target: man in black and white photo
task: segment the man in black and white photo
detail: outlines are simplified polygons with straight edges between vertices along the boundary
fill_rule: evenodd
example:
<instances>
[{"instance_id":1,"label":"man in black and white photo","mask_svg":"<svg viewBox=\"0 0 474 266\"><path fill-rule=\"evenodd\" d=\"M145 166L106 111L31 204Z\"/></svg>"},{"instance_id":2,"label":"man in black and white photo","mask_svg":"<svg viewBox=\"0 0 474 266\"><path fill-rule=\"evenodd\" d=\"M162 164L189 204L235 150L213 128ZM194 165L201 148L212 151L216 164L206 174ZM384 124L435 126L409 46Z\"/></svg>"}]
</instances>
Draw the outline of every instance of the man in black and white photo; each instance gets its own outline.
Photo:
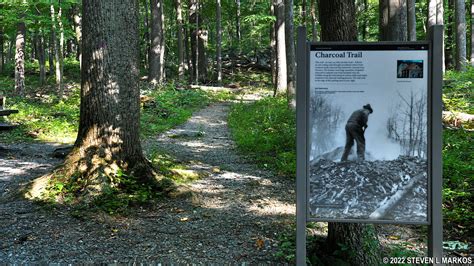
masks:
<instances>
[{"instance_id":1,"label":"man in black and white photo","mask_svg":"<svg viewBox=\"0 0 474 266\"><path fill-rule=\"evenodd\" d=\"M346 135L346 142L344 152L342 156L341 161L347 161L348 156L352 148L355 139L357 145L357 155L359 160L365 160L365 139L364 135L365 131L368 126L367 124L368 120L369 114L373 113L373 109L371 107L369 103L361 109L354 111L348 120L345 127Z\"/></svg>"}]
</instances>

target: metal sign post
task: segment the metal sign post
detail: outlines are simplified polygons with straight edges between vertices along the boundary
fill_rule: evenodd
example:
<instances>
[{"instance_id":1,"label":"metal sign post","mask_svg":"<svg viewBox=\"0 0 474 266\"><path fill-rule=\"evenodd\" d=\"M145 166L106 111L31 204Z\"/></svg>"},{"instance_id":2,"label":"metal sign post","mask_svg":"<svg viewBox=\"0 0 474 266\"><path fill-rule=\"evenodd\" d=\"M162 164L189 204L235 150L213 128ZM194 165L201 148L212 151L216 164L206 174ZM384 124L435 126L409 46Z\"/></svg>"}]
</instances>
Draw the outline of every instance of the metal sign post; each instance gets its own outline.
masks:
<instances>
[{"instance_id":1,"label":"metal sign post","mask_svg":"<svg viewBox=\"0 0 474 266\"><path fill-rule=\"evenodd\" d=\"M442 147L441 102L442 76L442 44L443 26L435 26L430 29L429 41L422 42L389 42L367 43L350 42L334 43L311 43L306 40L306 28L299 26L297 38L297 90L296 94L297 142L297 153L296 260L297 265L306 265L306 223L312 221L372 223L416 224L429 226L428 255L437 261L442 261L442 212L441 208L442 170L441 151ZM366 196L368 190L361 190L364 197L346 181L361 183L378 181L381 176L374 174L362 177L357 173L350 180L348 174L361 164L355 162L342 162L348 159L350 138L352 128L346 126L346 147L341 150L341 138L329 142L325 136L333 137L344 134L344 127L340 120L330 131L326 125L321 126L325 131L320 131L318 107L325 105L326 114L331 115L336 112L347 117L361 101L372 101L374 105L366 104L363 109L354 112L351 117L365 113L368 118L373 106L375 110L371 126L372 134L378 131L380 136L381 129L391 118L394 111L388 110L388 102L408 104L407 97L411 97L412 110L414 101L419 101L421 107L416 130L423 135L417 142L418 148L406 146L407 140L397 134L400 150L388 158L384 151L373 150L382 154L374 154L372 160L378 160L397 163L411 160L408 165L417 164L415 169L401 170L393 175L402 179L391 185L384 185L373 184L367 187L377 186L380 193ZM395 211L395 207L402 203L415 209L417 214ZM355 135L358 148L357 158L364 160L365 140L361 144ZM335 188L335 171L344 171L337 181L344 183L346 187ZM314 171L333 167L331 173L322 172L326 179ZM410 117L409 145L415 145L412 141L412 122ZM406 200L409 191L413 191L411 201ZM411 157L397 157L405 153ZM369 162L362 167L372 167ZM385 145L390 145L388 137ZM362 154L358 150L362 144ZM320 168L320 162L325 163Z\"/></svg>"}]
</instances>

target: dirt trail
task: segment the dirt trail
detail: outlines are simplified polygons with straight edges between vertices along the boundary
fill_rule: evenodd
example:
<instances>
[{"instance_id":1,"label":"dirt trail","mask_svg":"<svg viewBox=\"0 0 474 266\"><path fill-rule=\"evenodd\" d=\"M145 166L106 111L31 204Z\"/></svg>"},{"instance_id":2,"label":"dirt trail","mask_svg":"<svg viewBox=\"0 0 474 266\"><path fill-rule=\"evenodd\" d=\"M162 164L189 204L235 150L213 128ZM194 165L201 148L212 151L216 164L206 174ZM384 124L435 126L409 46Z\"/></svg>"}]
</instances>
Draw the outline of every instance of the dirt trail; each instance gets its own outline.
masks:
<instances>
[{"instance_id":1,"label":"dirt trail","mask_svg":"<svg viewBox=\"0 0 474 266\"><path fill-rule=\"evenodd\" d=\"M48 144L20 156L22 147L13 150L8 154L0 153L0 242L0 262L18 263L37 262L61 263L88 262L102 262L209 263L221 264L234 262L243 263L275 263L283 261L275 257L277 237L294 219L295 199L293 180L288 178L280 178L257 167L238 153L231 139L226 120L229 107L229 103L218 103L196 112L188 122L157 137L144 142L144 147L148 152L157 149L173 155L191 169L208 172L208 176L190 184L189 188L193 193L193 197L167 199L150 208L135 210L127 217L95 214L92 219L75 216L67 209L45 210L38 205L17 197L9 197L19 185L47 171L60 162L47 155L55 148Z\"/></svg>"}]
</instances>

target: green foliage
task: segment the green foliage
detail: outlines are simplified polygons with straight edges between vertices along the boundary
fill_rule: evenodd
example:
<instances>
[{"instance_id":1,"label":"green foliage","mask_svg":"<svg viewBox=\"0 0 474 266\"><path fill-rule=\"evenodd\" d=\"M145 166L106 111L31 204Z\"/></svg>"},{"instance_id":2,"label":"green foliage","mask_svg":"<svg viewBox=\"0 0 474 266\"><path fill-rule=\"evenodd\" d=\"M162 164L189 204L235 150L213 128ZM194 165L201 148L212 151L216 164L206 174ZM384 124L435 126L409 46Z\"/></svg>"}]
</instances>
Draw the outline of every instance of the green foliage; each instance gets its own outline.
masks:
<instances>
[{"instance_id":1,"label":"green foliage","mask_svg":"<svg viewBox=\"0 0 474 266\"><path fill-rule=\"evenodd\" d=\"M445 108L451 111L463 112L467 113L474 114L474 67L469 66L465 72L447 71L445 78L445 85L443 88L443 101Z\"/></svg>"},{"instance_id":2,"label":"green foliage","mask_svg":"<svg viewBox=\"0 0 474 266\"><path fill-rule=\"evenodd\" d=\"M229 117L229 124L233 136L239 148L253 156L257 162L267 168L276 170L279 174L291 176L295 176L296 160L295 154L296 150L295 138L296 134L295 113L287 108L287 102L285 98L273 98L269 97L251 104L240 103L233 105Z\"/></svg>"},{"instance_id":3,"label":"green foliage","mask_svg":"<svg viewBox=\"0 0 474 266\"><path fill-rule=\"evenodd\" d=\"M457 130L445 130L443 136L444 140L443 155L443 178L444 182L443 197L443 206L444 216L448 223L460 225L459 234L471 231L474 229L472 222L474 218L472 187L474 183L474 152L472 144L474 132L459 129Z\"/></svg>"}]
</instances>

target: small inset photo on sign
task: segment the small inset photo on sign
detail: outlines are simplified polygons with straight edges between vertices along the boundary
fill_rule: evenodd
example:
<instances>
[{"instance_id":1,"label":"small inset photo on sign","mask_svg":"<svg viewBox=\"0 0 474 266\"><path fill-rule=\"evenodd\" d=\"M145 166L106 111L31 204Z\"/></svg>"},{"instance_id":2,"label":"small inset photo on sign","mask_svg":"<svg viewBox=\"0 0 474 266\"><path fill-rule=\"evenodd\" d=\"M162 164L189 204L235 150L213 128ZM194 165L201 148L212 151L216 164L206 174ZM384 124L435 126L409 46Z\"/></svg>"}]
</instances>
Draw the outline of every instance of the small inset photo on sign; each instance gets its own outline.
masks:
<instances>
[{"instance_id":1,"label":"small inset photo on sign","mask_svg":"<svg viewBox=\"0 0 474 266\"><path fill-rule=\"evenodd\" d=\"M423 60L397 60L397 78L423 78Z\"/></svg>"}]
</instances>

